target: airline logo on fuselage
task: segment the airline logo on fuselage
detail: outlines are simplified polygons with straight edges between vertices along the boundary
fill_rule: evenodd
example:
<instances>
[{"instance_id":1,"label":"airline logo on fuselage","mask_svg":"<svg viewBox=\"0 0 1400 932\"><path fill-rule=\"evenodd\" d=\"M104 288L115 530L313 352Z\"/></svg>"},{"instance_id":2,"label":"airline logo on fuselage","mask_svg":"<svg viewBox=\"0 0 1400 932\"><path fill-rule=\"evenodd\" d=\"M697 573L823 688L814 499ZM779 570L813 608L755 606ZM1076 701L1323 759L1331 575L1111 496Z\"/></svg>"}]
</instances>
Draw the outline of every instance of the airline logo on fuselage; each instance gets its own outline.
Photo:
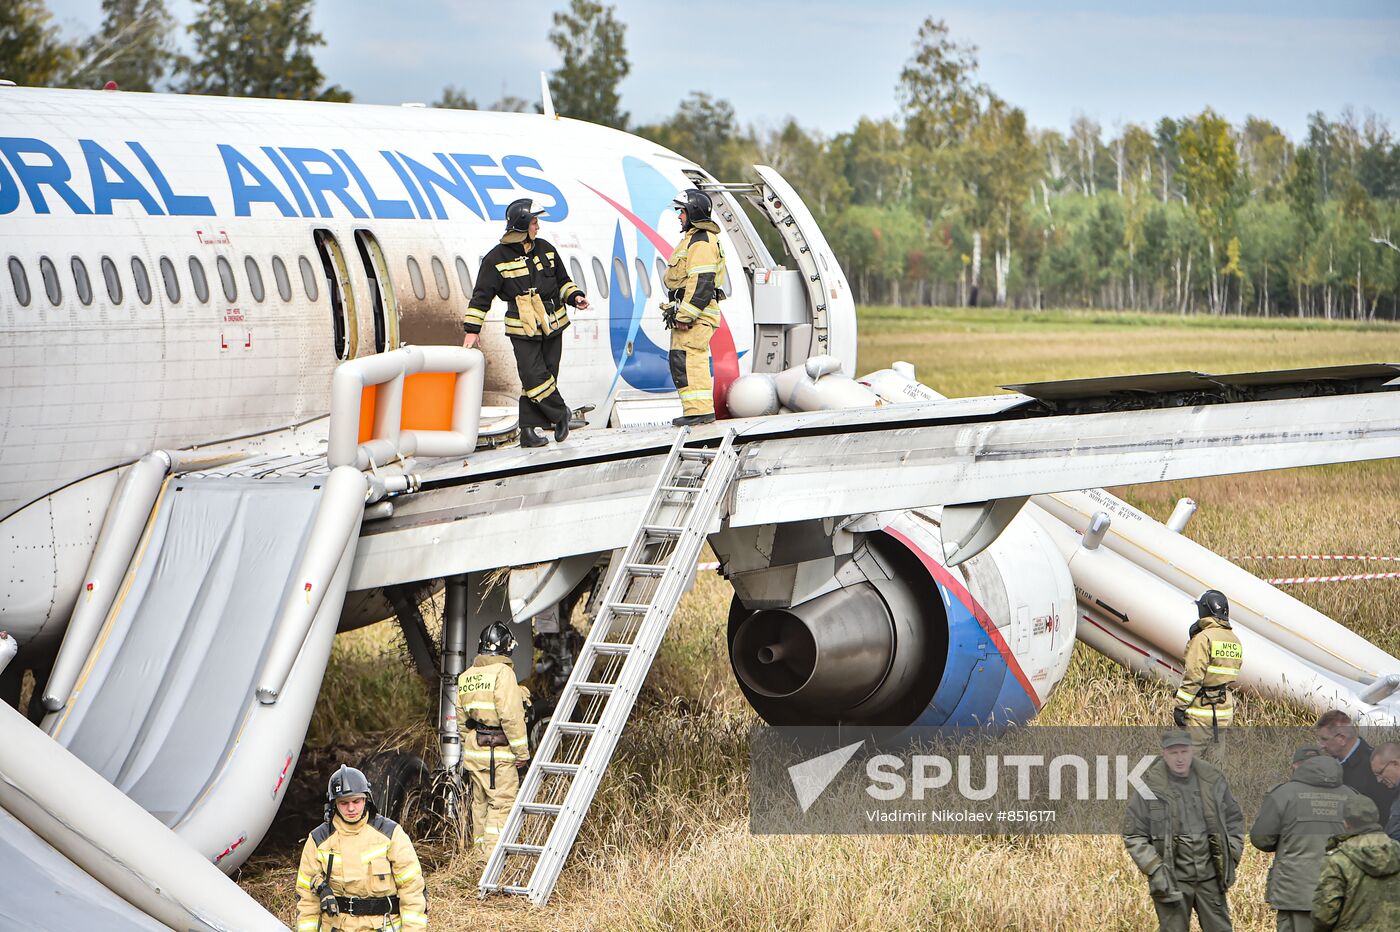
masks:
<instances>
[{"instance_id":1,"label":"airline logo on fuselage","mask_svg":"<svg viewBox=\"0 0 1400 932\"><path fill-rule=\"evenodd\" d=\"M531 196L546 221L560 222L570 211L561 190L543 177L537 160L517 153L496 157L480 153L440 152L411 154L387 149L352 156L346 150L291 146L236 146L224 143L211 143L210 157L221 167L228 186L222 191L176 190L165 169L140 142L127 141L117 147L79 138L82 161L71 164L53 145L34 137L0 137L0 215L13 213L26 201L35 214L50 214L61 203L74 215L112 215L117 204L128 203L149 216L247 216L318 217L347 216L359 219L471 219L501 221L511 200ZM365 170L370 165L380 180L372 183Z\"/></svg>"}]
</instances>

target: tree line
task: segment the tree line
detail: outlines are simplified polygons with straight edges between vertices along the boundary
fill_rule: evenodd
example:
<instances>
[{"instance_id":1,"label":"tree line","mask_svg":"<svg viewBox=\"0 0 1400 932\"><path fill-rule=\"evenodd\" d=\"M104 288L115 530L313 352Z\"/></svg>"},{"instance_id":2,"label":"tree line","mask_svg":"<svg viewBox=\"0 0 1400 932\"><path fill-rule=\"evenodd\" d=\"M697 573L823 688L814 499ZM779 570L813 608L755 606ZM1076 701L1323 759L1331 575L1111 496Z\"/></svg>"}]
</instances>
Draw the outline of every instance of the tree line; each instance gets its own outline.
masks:
<instances>
[{"instance_id":1,"label":"tree line","mask_svg":"<svg viewBox=\"0 0 1400 932\"><path fill-rule=\"evenodd\" d=\"M1105 130L1081 115L1066 132L1030 127L1024 112L979 80L976 46L955 40L943 20L924 20L895 89L896 117L860 119L849 131L824 136L791 119L771 128L741 125L730 102L693 90L665 120L638 125L623 108L618 86L630 71L625 30L613 7L591 0L574 0L554 16L547 38L559 56L551 86L559 114L632 131L690 157L724 181L750 181L752 163L773 165L801 192L841 260L859 301L867 303L1119 308L1196 313L1397 319L1400 307L1400 146L1384 119L1372 113L1312 114L1305 139L1292 140L1269 120L1252 116L1237 127L1212 110ZM326 82L313 57L325 39L311 27L312 0L198 0L188 30L190 53L176 52L171 36L177 27L161 0L102 0L103 22L92 38L65 45L41 0L0 3L0 75L23 84L94 87L114 79L123 89L347 101L351 92ZM537 106L509 95L485 107L468 90L448 85L433 106L524 111Z\"/></svg>"}]
</instances>

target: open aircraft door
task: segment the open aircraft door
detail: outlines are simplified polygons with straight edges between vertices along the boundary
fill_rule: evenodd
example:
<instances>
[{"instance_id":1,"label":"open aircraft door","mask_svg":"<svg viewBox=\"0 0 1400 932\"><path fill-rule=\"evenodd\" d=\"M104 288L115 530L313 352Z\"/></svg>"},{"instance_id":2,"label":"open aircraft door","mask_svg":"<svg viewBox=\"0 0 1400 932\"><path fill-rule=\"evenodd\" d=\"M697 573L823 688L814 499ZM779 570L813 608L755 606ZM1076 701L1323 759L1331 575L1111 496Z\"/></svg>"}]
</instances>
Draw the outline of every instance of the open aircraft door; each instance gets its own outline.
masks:
<instances>
[{"instance_id":1,"label":"open aircraft door","mask_svg":"<svg viewBox=\"0 0 1400 932\"><path fill-rule=\"evenodd\" d=\"M701 189L716 197L717 220L740 246L739 262L731 261L731 280L736 280L737 266L742 265L752 291L755 330L753 372L778 372L801 363L812 356L831 355L840 360L845 373L854 376L857 362L857 338L855 306L850 287L834 253L812 215L790 184L773 168L755 164L758 184L718 184L695 172L689 172ZM786 265L776 267L742 212L730 197L742 194L774 225L789 256Z\"/></svg>"}]
</instances>

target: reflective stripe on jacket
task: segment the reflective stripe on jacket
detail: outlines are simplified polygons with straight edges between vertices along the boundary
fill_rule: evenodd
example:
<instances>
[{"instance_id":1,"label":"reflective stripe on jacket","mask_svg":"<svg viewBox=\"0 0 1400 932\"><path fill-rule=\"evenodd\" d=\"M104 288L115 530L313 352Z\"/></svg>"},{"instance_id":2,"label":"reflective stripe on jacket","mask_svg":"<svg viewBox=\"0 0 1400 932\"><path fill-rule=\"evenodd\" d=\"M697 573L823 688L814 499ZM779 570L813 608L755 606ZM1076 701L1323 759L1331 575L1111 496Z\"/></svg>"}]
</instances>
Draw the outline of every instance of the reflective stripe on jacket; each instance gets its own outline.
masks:
<instances>
[{"instance_id":1,"label":"reflective stripe on jacket","mask_svg":"<svg viewBox=\"0 0 1400 932\"><path fill-rule=\"evenodd\" d=\"M1226 620L1208 617L1199 620L1200 630L1189 642L1185 654L1183 679L1175 698L1175 707L1186 710L1188 715L1198 715L1208 718L1213 714L1224 724L1233 716L1233 704L1228 695L1228 689L1238 678L1243 662L1242 645ZM1218 697L1219 701L1209 701Z\"/></svg>"},{"instance_id":2,"label":"reflective stripe on jacket","mask_svg":"<svg viewBox=\"0 0 1400 932\"><path fill-rule=\"evenodd\" d=\"M420 863L412 844L404 830L393 821L382 816L366 817L354 825L347 824L337 813L329 825L324 823L311 833L303 848L296 884L298 903L297 932L311 932L321 928L322 918L318 888L326 881L328 865L331 892L338 896L371 897L398 895L400 907L399 918L404 929L423 929L427 927L425 884ZM335 927L347 929L376 929L380 927L377 917L343 916L335 919Z\"/></svg>"},{"instance_id":3,"label":"reflective stripe on jacket","mask_svg":"<svg viewBox=\"0 0 1400 932\"><path fill-rule=\"evenodd\" d=\"M554 246L545 240L537 239L520 242L503 242L492 248L482 260L463 324L466 332L479 334L493 300L498 297L506 303L505 328L507 335L514 338L542 339L569 327L567 306L585 293L572 281Z\"/></svg>"},{"instance_id":4,"label":"reflective stripe on jacket","mask_svg":"<svg viewBox=\"0 0 1400 932\"><path fill-rule=\"evenodd\" d=\"M686 324L703 323L718 329L721 320L718 301L719 283L725 281L725 262L719 238L719 227L712 221L702 221L693 225L684 235L671 256L662 282L676 299L676 321Z\"/></svg>"},{"instance_id":5,"label":"reflective stripe on jacket","mask_svg":"<svg viewBox=\"0 0 1400 932\"><path fill-rule=\"evenodd\" d=\"M511 658L504 656L480 654L459 679L459 721L464 729L470 730L469 720L490 727L498 727L503 730L516 760L523 761L529 758L528 738L526 729L524 705L527 693L517 682ZM481 754L484 762L490 755L490 748L475 749L470 742L463 742L463 755Z\"/></svg>"}]
</instances>

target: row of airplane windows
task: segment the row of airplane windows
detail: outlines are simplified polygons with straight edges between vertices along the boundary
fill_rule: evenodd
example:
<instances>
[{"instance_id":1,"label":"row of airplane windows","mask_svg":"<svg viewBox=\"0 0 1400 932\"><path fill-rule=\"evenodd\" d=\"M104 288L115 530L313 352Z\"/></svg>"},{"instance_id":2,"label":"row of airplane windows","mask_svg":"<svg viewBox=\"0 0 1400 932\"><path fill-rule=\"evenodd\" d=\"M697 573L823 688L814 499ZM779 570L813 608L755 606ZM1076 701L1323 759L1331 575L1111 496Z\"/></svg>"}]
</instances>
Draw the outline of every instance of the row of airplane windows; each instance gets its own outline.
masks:
<instances>
[{"instance_id":1,"label":"row of airplane windows","mask_svg":"<svg viewBox=\"0 0 1400 932\"><path fill-rule=\"evenodd\" d=\"M57 266L49 256L42 256L38 263L39 278L46 298L55 308L63 302L63 286ZM10 256L7 264L14 297L21 307L29 307L34 298L25 264L18 257ZM105 255L100 260L101 277L111 304L122 304L124 296L123 277L115 260ZM85 306L92 305L95 295L87 266L82 258L74 255L70 261L71 276L78 300ZM130 258L130 280L141 303L149 306L154 298L152 279L141 257ZM208 303L211 293L204 263L196 256L188 256L188 282L198 303ZM170 303L181 303L182 284L174 261L164 256L159 261L159 280ZM248 295L258 304L268 299L261 267L255 257L248 255L243 262ZM230 303L238 300L239 286L232 263L222 255L215 258L216 272L224 298ZM277 294L284 303L292 301L294 285L282 257L274 255L270 262ZM306 297L313 303L319 300L318 275L306 255L296 260ZM427 284L419 261L411 255L406 263L409 280L417 300L427 300ZM443 301L451 298L451 286L442 260L432 255L430 262L437 293ZM624 300L632 298L632 283L627 266L620 258L613 259L613 280ZM595 256L590 260L598 296L609 298L609 279L603 262ZM455 265L463 298L469 298L473 289L472 276L464 258L457 255ZM650 299L653 285L641 258L634 258L636 277L644 295ZM568 258L571 278L587 291L588 283L578 258ZM658 280L664 276L665 265L659 257L655 263Z\"/></svg>"}]
</instances>

